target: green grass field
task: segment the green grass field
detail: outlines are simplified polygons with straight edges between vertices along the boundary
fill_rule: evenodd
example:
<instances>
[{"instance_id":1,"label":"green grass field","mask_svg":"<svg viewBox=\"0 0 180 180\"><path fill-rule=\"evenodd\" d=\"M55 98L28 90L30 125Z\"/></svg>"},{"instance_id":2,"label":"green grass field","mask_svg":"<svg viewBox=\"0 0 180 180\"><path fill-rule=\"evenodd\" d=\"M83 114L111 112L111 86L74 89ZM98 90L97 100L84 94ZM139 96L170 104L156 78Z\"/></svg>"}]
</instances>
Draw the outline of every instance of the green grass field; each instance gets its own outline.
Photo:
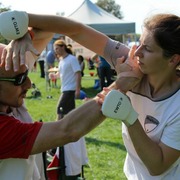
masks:
<instances>
[{"instance_id":1,"label":"green grass field","mask_svg":"<svg viewBox=\"0 0 180 180\"><path fill-rule=\"evenodd\" d=\"M123 165L126 153L125 147L124 147L121 134L121 122L107 118L104 122L95 129L85 136L87 149L88 153L89 163L87 167L85 167L85 178L88 180L124 180L126 179L123 172ZM39 121L41 119L46 122L50 121L54 121L56 117L56 106L58 99L60 95L60 79L57 83L58 87L49 89L47 88L45 79L40 77L39 67L36 72L30 72L29 76L43 95L39 98L31 98L31 93L34 89L30 89L25 100L26 105L31 115L35 121ZM98 78L89 76L89 72L96 72L96 70L91 70L85 69L85 75L82 79L82 85L83 89L89 97L93 97L99 92L93 88L94 84L94 80ZM82 100L76 100L76 106L78 107L85 102ZM47 98L48 96L52 96L52 98Z\"/></svg>"}]
</instances>

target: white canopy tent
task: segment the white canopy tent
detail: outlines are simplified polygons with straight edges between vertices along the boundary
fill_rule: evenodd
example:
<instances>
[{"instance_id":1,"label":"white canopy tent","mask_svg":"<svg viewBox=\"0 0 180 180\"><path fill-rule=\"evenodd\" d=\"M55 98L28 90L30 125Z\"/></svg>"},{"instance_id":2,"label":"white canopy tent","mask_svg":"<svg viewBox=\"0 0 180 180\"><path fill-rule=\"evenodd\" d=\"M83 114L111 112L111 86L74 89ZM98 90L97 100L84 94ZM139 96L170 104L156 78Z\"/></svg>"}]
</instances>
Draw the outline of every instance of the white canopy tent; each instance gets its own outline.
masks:
<instances>
[{"instance_id":1,"label":"white canopy tent","mask_svg":"<svg viewBox=\"0 0 180 180\"><path fill-rule=\"evenodd\" d=\"M75 11L66 17L79 21L77 22L80 22L86 24L91 27L105 34L110 36L119 35L123 35L123 41L125 44L124 39L124 35L127 34L131 33L135 35L135 22L129 22L121 20L109 13L104 10L93 3L89 0L84 0L82 4ZM85 57L90 57L94 53L93 52L77 43L71 39L67 37L65 37L67 44L71 44L77 56L79 53ZM53 39L50 43L51 44L50 46L52 47L53 41L62 37L62 35L58 34L56 34Z\"/></svg>"},{"instance_id":2,"label":"white canopy tent","mask_svg":"<svg viewBox=\"0 0 180 180\"><path fill-rule=\"evenodd\" d=\"M135 33L135 22L128 22L121 20L109 13L104 10L93 3L89 0L84 0L80 7L71 14L68 17L88 25L89 26L105 34L110 35L117 35L122 34Z\"/></svg>"}]
</instances>

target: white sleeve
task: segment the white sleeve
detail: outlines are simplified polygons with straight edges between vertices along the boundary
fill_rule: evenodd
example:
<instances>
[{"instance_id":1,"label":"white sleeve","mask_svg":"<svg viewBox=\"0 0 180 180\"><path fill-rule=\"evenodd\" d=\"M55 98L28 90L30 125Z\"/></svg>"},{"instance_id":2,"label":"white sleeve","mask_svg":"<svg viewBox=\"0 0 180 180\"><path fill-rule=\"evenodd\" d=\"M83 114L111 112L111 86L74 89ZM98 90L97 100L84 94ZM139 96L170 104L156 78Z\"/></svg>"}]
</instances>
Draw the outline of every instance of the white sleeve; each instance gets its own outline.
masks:
<instances>
[{"instance_id":1,"label":"white sleeve","mask_svg":"<svg viewBox=\"0 0 180 180\"><path fill-rule=\"evenodd\" d=\"M180 117L178 117L176 118L168 124L167 125L164 130L161 140L162 142L168 146L178 150L180 150L180 139L179 141L180 133Z\"/></svg>"},{"instance_id":2,"label":"white sleeve","mask_svg":"<svg viewBox=\"0 0 180 180\"><path fill-rule=\"evenodd\" d=\"M108 62L111 66L111 68L115 69L114 68L116 63L116 59L122 57L123 55L126 59L127 58L129 50L130 50L127 46L117 41L113 40L109 38L109 39L106 45L104 50L104 54L103 56Z\"/></svg>"}]
</instances>

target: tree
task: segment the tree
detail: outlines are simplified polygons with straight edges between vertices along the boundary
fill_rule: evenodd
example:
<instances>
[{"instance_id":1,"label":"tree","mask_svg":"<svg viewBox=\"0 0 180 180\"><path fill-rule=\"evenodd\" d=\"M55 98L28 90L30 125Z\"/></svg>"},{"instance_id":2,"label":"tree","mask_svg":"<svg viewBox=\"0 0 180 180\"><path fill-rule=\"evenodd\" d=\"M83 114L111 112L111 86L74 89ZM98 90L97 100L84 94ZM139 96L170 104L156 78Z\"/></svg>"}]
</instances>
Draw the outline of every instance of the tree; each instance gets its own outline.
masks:
<instances>
[{"instance_id":1,"label":"tree","mask_svg":"<svg viewBox=\"0 0 180 180\"><path fill-rule=\"evenodd\" d=\"M10 7L4 7L4 6L0 1L0 13L10 10ZM9 43L9 41L5 39L5 38L0 35L0 43L7 44Z\"/></svg>"},{"instance_id":2,"label":"tree","mask_svg":"<svg viewBox=\"0 0 180 180\"><path fill-rule=\"evenodd\" d=\"M98 6L103 9L107 12L111 14L120 19L122 19L123 18L122 13L120 10L121 6L117 4L116 4L114 0L98 0L96 4ZM122 35L113 35L109 36L109 37L115 40L117 40L121 42L123 41L123 39Z\"/></svg>"},{"instance_id":3,"label":"tree","mask_svg":"<svg viewBox=\"0 0 180 180\"><path fill-rule=\"evenodd\" d=\"M123 14L120 9L121 9L121 6L115 3L115 0L98 0L96 4L98 6L103 9L107 12L111 14L120 19L121 19L125 18L123 16ZM121 42L125 41L125 42L129 39L134 39L134 34L124 34L123 36L121 35L112 35L108 37L112 37L110 38L114 39Z\"/></svg>"},{"instance_id":4,"label":"tree","mask_svg":"<svg viewBox=\"0 0 180 180\"><path fill-rule=\"evenodd\" d=\"M121 7L118 3L117 5L114 0L98 0L96 4L97 5L109 13L113 14L114 16L120 19L124 18L123 17L122 13L120 9L121 9Z\"/></svg>"}]
</instances>

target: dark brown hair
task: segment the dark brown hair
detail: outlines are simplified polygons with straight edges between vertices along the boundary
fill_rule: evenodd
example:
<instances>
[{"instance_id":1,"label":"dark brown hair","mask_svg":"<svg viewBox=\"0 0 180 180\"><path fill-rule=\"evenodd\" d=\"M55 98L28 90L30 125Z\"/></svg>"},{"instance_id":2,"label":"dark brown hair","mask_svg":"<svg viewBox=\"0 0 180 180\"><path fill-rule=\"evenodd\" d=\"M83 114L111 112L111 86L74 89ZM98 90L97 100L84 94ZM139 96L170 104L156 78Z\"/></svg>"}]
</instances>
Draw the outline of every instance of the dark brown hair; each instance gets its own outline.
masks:
<instances>
[{"instance_id":1,"label":"dark brown hair","mask_svg":"<svg viewBox=\"0 0 180 180\"><path fill-rule=\"evenodd\" d=\"M172 14L157 14L155 15L154 15L149 18L145 19L144 23L144 27L151 33L152 33L155 40L159 46L163 49L163 53L164 57L168 57L167 58L172 56L175 54L179 54L180 56L180 17Z\"/></svg>"}]
</instances>

